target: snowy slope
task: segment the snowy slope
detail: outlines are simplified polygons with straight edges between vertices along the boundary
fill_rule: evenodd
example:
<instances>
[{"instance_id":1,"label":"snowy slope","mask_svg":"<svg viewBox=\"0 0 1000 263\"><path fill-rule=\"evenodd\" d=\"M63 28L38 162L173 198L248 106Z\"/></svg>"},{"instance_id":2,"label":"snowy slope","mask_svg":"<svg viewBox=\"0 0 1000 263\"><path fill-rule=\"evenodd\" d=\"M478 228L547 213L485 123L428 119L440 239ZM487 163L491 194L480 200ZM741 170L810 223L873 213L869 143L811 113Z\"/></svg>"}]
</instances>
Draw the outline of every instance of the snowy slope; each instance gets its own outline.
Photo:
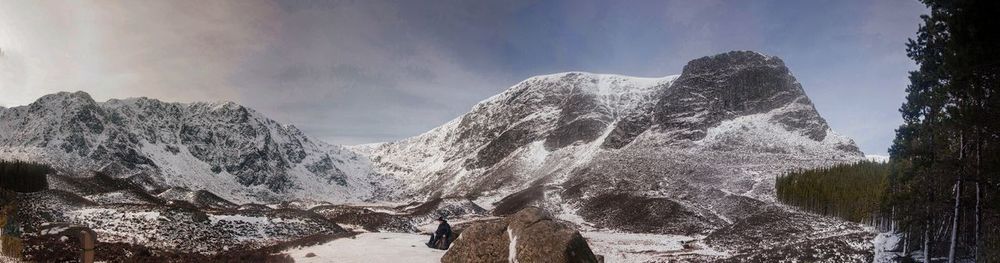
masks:
<instances>
[{"instance_id":1,"label":"snowy slope","mask_svg":"<svg viewBox=\"0 0 1000 263\"><path fill-rule=\"evenodd\" d=\"M49 163L63 170L84 174L92 170L102 171L117 177L128 177L150 189L177 187L208 191L235 202L263 202L298 198L335 201L366 200L380 195L380 183L393 183L371 172L366 158L343 148L310 138L293 126L280 124L253 110L231 102L215 103L168 103L146 98L116 99L99 103L83 92L69 93L63 92L44 96L30 105L5 109L0 114L0 158L30 160Z\"/></svg>"},{"instance_id":2,"label":"snowy slope","mask_svg":"<svg viewBox=\"0 0 1000 263\"><path fill-rule=\"evenodd\" d=\"M439 189L443 186L450 193L469 192L483 175L509 155L511 160L517 162L515 170L538 169L552 151L571 146L567 153L577 152L574 139L591 140L603 135L604 131L619 119L628 117L631 113L651 108L657 93L678 76L651 78L639 78L615 75L570 72L530 78L493 97L479 103L468 113L424 134L397 142L354 146L357 150L369 154L380 172L396 176L409 185L412 196L432 194L431 188ZM521 189L527 178L505 178L515 180L509 189ZM510 172L520 174L521 170Z\"/></svg>"}]
</instances>

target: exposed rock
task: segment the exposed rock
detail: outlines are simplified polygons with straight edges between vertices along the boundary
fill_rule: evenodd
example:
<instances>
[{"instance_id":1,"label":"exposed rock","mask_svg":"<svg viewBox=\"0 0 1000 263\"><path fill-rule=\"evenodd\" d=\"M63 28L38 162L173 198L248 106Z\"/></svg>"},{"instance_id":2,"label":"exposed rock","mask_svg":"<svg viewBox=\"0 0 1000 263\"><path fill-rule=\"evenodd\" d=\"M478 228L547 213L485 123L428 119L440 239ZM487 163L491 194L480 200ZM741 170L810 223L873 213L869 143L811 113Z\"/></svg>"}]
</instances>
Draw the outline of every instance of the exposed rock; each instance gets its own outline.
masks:
<instances>
[{"instance_id":1,"label":"exposed rock","mask_svg":"<svg viewBox=\"0 0 1000 263\"><path fill-rule=\"evenodd\" d=\"M786 129L804 132L811 139L819 141L825 138L828 127L826 123L816 112L800 85L785 66L781 59L750 51L733 51L726 53L692 60L684 68L682 74L664 94L655 107L654 120L661 130L674 130L680 139L698 140L705 137L707 128L718 125L721 121L752 114L763 113L791 105L800 105L793 110L774 117L776 122L786 125Z\"/></svg>"},{"instance_id":2,"label":"exposed rock","mask_svg":"<svg viewBox=\"0 0 1000 263\"><path fill-rule=\"evenodd\" d=\"M580 87L575 87L571 94L562 105L562 110L555 129L546 137L545 145L549 150L558 149L572 144L578 141L586 142L590 142L600 137L609 122L613 121L611 109L607 106L602 104L597 95L582 91Z\"/></svg>"},{"instance_id":3,"label":"exposed rock","mask_svg":"<svg viewBox=\"0 0 1000 263\"><path fill-rule=\"evenodd\" d=\"M464 230L442 259L442 262L558 262L599 262L587 243L577 231L563 223L553 220L551 216L539 208L535 207L528 207L515 214L503 219L475 224Z\"/></svg>"},{"instance_id":4,"label":"exposed rock","mask_svg":"<svg viewBox=\"0 0 1000 263\"><path fill-rule=\"evenodd\" d=\"M515 150L525 145L535 139L533 134L528 130L515 128L501 133L500 136L488 143L483 149L479 151L474 162L468 162L467 167L471 169L487 167L494 165L506 157Z\"/></svg>"},{"instance_id":5,"label":"exposed rock","mask_svg":"<svg viewBox=\"0 0 1000 263\"><path fill-rule=\"evenodd\" d=\"M687 235L703 234L724 224L721 219L700 214L672 200L665 198L655 198L635 196L627 194L604 194L588 200L578 213L589 222L593 222L602 226L631 232L646 233L679 233Z\"/></svg>"},{"instance_id":6,"label":"exposed rock","mask_svg":"<svg viewBox=\"0 0 1000 263\"><path fill-rule=\"evenodd\" d=\"M525 208L533 205L537 205L536 202L543 200L544 194L542 186L533 186L503 198L498 202L492 212L495 216L504 216L513 214Z\"/></svg>"},{"instance_id":7,"label":"exposed rock","mask_svg":"<svg viewBox=\"0 0 1000 263\"><path fill-rule=\"evenodd\" d=\"M385 231L408 232L414 232L417 230L413 225L410 219L404 215L396 215L383 212L374 211L366 208L343 205L323 205L311 209L310 211L319 214L332 221L341 224L357 225L368 231Z\"/></svg>"},{"instance_id":8,"label":"exposed rock","mask_svg":"<svg viewBox=\"0 0 1000 263\"><path fill-rule=\"evenodd\" d=\"M631 143L635 138L648 129L651 125L651 117L647 114L633 114L626 117L619 121L618 123L602 144L602 148L610 148L619 149Z\"/></svg>"}]
</instances>

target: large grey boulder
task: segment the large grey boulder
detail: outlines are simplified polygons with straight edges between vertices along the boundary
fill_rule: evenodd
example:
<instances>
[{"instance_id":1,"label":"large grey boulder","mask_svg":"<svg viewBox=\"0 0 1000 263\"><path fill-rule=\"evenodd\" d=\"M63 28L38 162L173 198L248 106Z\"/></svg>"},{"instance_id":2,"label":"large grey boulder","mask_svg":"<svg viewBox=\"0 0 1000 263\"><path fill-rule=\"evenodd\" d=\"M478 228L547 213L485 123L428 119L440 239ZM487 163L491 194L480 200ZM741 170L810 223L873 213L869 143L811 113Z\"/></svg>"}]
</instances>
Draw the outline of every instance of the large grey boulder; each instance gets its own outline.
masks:
<instances>
[{"instance_id":1,"label":"large grey boulder","mask_svg":"<svg viewBox=\"0 0 1000 263\"><path fill-rule=\"evenodd\" d=\"M478 223L463 231L442 259L444 263L459 262L599 262L598 256L594 255L586 241L578 232L566 224L553 220L549 214L537 207L528 207L506 218Z\"/></svg>"}]
</instances>

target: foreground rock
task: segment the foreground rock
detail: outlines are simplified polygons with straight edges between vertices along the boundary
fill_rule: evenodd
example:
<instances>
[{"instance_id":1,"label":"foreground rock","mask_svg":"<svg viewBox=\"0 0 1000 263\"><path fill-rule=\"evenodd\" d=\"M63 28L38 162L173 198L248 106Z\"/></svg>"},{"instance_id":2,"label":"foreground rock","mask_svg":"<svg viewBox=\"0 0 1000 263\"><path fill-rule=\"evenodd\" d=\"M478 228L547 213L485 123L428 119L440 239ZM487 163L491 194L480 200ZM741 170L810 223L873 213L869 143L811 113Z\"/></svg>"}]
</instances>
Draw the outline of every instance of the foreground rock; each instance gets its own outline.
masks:
<instances>
[{"instance_id":1,"label":"foreground rock","mask_svg":"<svg viewBox=\"0 0 1000 263\"><path fill-rule=\"evenodd\" d=\"M451 248L440 261L447 263L455 262L599 262L587 243L579 233L571 227L553 220L551 216L537 207L528 207L513 215L503 219L475 224L462 232Z\"/></svg>"}]
</instances>

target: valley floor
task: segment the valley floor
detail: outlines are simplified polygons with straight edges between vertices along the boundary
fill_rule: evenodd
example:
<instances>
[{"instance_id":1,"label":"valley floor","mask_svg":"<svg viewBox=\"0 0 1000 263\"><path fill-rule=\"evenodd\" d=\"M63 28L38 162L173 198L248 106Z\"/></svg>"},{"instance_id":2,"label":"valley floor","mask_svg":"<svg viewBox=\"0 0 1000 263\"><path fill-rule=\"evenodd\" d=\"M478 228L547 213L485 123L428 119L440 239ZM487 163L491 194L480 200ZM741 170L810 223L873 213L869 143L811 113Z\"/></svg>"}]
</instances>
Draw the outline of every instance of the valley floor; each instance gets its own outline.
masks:
<instances>
[{"instance_id":1,"label":"valley floor","mask_svg":"<svg viewBox=\"0 0 1000 263\"><path fill-rule=\"evenodd\" d=\"M362 233L351 238L343 238L319 245L296 248L284 251L297 262L428 262L439 262L445 251L430 249L423 245L428 236L423 234L379 232L377 233ZM725 254L707 248L699 243L695 237L672 235L642 234L588 231L581 233L588 241L595 253L605 256L605 262L647 262L661 260L666 257L689 254L693 255L724 256ZM306 257L311 252L314 256Z\"/></svg>"},{"instance_id":2,"label":"valley floor","mask_svg":"<svg viewBox=\"0 0 1000 263\"><path fill-rule=\"evenodd\" d=\"M605 257L605 262L611 263L618 262L653 262L684 255L705 256L728 256L728 254L713 250L705 245L696 237L677 235L648 234L634 233L621 233L597 231L588 231L580 233L588 242L594 253Z\"/></svg>"},{"instance_id":3,"label":"valley floor","mask_svg":"<svg viewBox=\"0 0 1000 263\"><path fill-rule=\"evenodd\" d=\"M342 238L326 243L313 246L302 247L288 250L284 252L292 256L295 262L343 262L347 263L358 262L405 262L422 263L439 262L445 251L428 248L424 244L430 236L420 234L379 232L380 233L362 233L350 238ZM315 254L315 256L307 257L309 253Z\"/></svg>"},{"instance_id":4,"label":"valley floor","mask_svg":"<svg viewBox=\"0 0 1000 263\"><path fill-rule=\"evenodd\" d=\"M782 251L764 251L762 255L735 255L722 251L715 250L704 243L704 237L696 236L632 233L625 233L585 227L579 233L584 237L595 254L602 255L607 263L626 262L672 262L676 261L695 262L711 262L736 256L732 262L765 258L771 253L782 254ZM425 233L433 229L431 225L423 225L418 227L425 234L384 232L364 232L352 237L337 239L323 244L289 249L282 252L289 255L297 262L439 262L445 251L431 249L423 246L429 236ZM855 230L832 231L803 245L810 247L820 245L809 243L844 235L857 235ZM883 237L875 240L876 250L890 246ZM357 227L345 226L352 231L364 231ZM844 262L855 262L862 259L853 258ZM828 258L820 262L839 262ZM876 262L894 262L890 259ZM880 254L876 251L876 259Z\"/></svg>"},{"instance_id":5,"label":"valley floor","mask_svg":"<svg viewBox=\"0 0 1000 263\"><path fill-rule=\"evenodd\" d=\"M282 252L289 255L297 262L402 262L439 262L445 251L426 248L423 244L429 236L424 234L381 232L362 233L352 237L338 239L327 243L291 249ZM695 237L676 235L642 234L595 231L580 232L587 240L594 252L605 257L605 262L649 262L667 259L685 255L698 256L727 256L727 254L713 250L703 244ZM310 252L314 256L307 256Z\"/></svg>"}]
</instances>

